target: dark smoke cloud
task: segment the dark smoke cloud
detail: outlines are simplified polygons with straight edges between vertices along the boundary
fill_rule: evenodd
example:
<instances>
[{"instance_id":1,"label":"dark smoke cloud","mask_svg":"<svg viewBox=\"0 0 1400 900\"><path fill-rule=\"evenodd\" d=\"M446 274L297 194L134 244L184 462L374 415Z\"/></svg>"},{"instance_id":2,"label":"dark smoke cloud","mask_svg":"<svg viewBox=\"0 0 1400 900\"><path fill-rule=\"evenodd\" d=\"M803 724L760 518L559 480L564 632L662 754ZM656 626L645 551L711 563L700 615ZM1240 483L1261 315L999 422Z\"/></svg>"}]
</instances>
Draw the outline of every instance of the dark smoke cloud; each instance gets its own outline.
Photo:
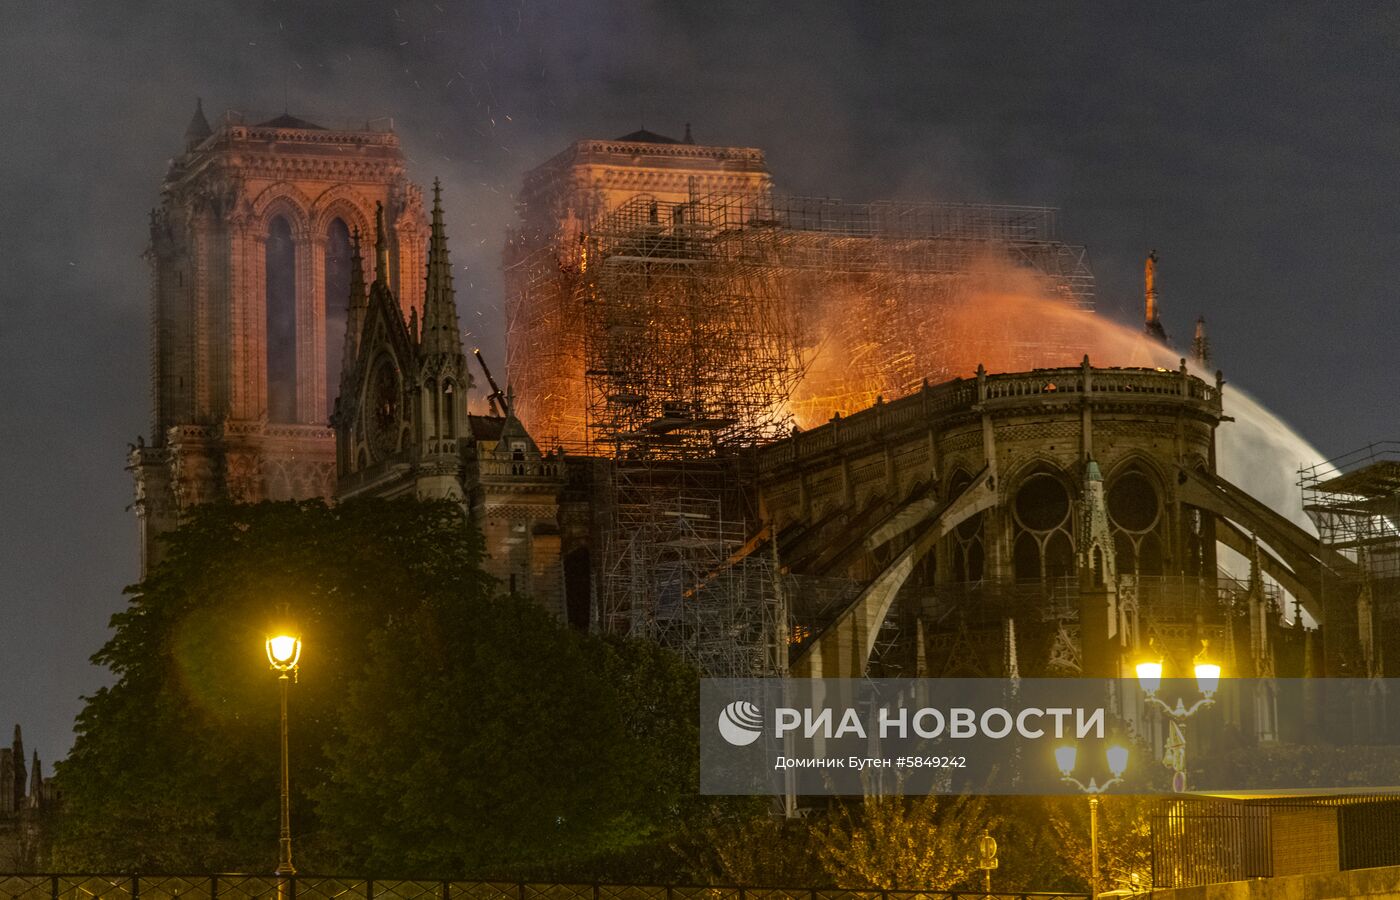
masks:
<instances>
[{"instance_id":1,"label":"dark smoke cloud","mask_svg":"<svg viewBox=\"0 0 1400 900\"><path fill-rule=\"evenodd\" d=\"M503 359L499 251L520 174L579 136L611 137L643 126L675 134L690 120L699 141L763 146L784 191L842 197L981 200L1058 204L1066 236L1092 247L1103 311L1125 319L1137 314L1142 255L1156 247L1167 329L1187 340L1196 314L1206 313L1222 366L1330 453L1393 434L1397 310L1392 300L1400 130L1394 61L1400 25L1391 9L1261 4L1034 4L418 2L37 2L7 4L0 34L0 261L1 419L0 725L18 719L47 759L67 750L72 717L103 676L84 661L104 641L106 620L137 567L129 482L121 468L125 444L147 428L145 217L198 94L210 111L252 108L330 121L393 115L420 183L443 177L462 316L499 368Z\"/></svg>"}]
</instances>

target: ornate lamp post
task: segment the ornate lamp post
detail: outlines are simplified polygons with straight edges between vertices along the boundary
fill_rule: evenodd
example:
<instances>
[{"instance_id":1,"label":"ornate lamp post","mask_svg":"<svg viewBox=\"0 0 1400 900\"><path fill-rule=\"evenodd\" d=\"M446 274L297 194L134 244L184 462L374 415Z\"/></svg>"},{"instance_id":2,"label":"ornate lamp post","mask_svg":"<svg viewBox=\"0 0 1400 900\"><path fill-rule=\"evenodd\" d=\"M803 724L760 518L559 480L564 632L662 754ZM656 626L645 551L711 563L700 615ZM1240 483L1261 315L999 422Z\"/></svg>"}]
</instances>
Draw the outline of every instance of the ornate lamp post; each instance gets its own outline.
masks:
<instances>
[{"instance_id":1,"label":"ornate lamp post","mask_svg":"<svg viewBox=\"0 0 1400 900\"><path fill-rule=\"evenodd\" d=\"M1099 785L1091 775L1087 785L1072 775L1077 759L1078 748L1073 745L1065 745L1055 749L1056 762L1061 774L1061 780L1076 787L1080 791L1088 795L1091 817L1091 867L1090 894L1091 898L1097 897L1099 878L1098 830L1098 813L1099 795L1122 781L1122 776L1127 767L1129 754L1126 748L1119 746L1110 746L1106 752L1106 760L1113 777Z\"/></svg>"},{"instance_id":2,"label":"ornate lamp post","mask_svg":"<svg viewBox=\"0 0 1400 900\"><path fill-rule=\"evenodd\" d=\"M268 637L266 644L267 657L272 668L280 673L278 680L280 687L280 806L279 861L275 874L279 876L291 876L296 874L292 859L290 817L290 792L288 746L288 688L291 681L295 680L302 646L299 636L286 633ZM283 888L279 882L279 894Z\"/></svg>"},{"instance_id":3,"label":"ornate lamp post","mask_svg":"<svg viewBox=\"0 0 1400 900\"><path fill-rule=\"evenodd\" d=\"M1182 698L1178 698L1173 706L1156 696L1161 686L1163 667L1162 661L1147 661L1136 664L1136 672L1149 704L1157 707L1168 718L1170 730L1163 757L1163 765L1173 771L1172 788L1175 793L1185 792L1187 782L1185 724L1187 719L1214 704L1214 695L1218 689L1221 673L1220 665L1205 660L1207 645L1203 642L1202 650L1194 662L1194 672L1201 696L1188 708Z\"/></svg>"}]
</instances>

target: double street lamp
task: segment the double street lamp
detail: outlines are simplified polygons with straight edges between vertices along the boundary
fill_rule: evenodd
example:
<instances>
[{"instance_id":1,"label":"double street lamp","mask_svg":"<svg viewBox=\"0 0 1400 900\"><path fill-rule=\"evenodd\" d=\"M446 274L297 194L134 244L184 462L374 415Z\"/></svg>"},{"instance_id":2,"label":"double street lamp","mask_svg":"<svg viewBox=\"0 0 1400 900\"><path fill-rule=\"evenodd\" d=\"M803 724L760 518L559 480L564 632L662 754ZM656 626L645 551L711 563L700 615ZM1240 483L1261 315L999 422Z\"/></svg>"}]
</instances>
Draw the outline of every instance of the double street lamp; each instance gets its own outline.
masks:
<instances>
[{"instance_id":1,"label":"double street lamp","mask_svg":"<svg viewBox=\"0 0 1400 900\"><path fill-rule=\"evenodd\" d=\"M267 637L266 646L267 657L272 669L279 672L280 698L280 806L279 861L275 874L279 876L296 875L292 860L290 817L290 793L288 747L288 688L290 683L295 680L302 646L300 638L294 634L284 633Z\"/></svg>"},{"instance_id":2,"label":"double street lamp","mask_svg":"<svg viewBox=\"0 0 1400 900\"><path fill-rule=\"evenodd\" d=\"M1128 764L1129 754L1127 748L1116 745L1106 749L1106 760L1112 777L1100 784L1091 776L1087 784L1072 775L1077 763L1078 749L1074 744L1057 747L1054 752L1056 763L1060 771L1062 781L1072 785L1088 796L1090 809L1091 863L1090 897L1097 897L1099 878L1098 824L1099 795L1122 781Z\"/></svg>"},{"instance_id":3,"label":"double street lamp","mask_svg":"<svg viewBox=\"0 0 1400 900\"><path fill-rule=\"evenodd\" d=\"M1168 718L1170 731L1164 750L1163 764L1173 772L1172 787L1174 793L1185 792L1187 781L1185 723L1190 717L1214 704L1214 696L1218 689L1221 675L1221 665L1204 660L1208 648L1204 644L1194 663L1194 672L1201 697L1187 708L1183 698L1178 697L1174 706L1157 697L1162 681L1163 663L1159 661L1147 661L1136 664L1136 672L1149 704L1155 706Z\"/></svg>"}]
</instances>

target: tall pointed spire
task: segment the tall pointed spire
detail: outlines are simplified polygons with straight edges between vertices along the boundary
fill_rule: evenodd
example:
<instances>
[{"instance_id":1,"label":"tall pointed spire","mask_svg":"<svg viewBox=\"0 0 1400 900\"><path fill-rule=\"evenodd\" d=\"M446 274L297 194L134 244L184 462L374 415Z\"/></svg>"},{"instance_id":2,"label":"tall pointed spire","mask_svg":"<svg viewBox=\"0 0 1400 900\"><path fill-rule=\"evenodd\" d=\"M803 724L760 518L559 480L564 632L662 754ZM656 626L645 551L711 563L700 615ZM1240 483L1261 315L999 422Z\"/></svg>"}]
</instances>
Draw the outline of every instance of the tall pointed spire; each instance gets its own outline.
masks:
<instances>
[{"instance_id":1,"label":"tall pointed spire","mask_svg":"<svg viewBox=\"0 0 1400 900\"><path fill-rule=\"evenodd\" d=\"M376 201L376 237L375 248L376 256L375 281L388 287L389 279L388 248L382 203Z\"/></svg>"},{"instance_id":2,"label":"tall pointed spire","mask_svg":"<svg viewBox=\"0 0 1400 900\"><path fill-rule=\"evenodd\" d=\"M1165 343L1166 335L1163 327L1160 322L1155 283L1155 274L1157 259L1155 249L1149 253L1145 263L1145 333Z\"/></svg>"},{"instance_id":3,"label":"tall pointed spire","mask_svg":"<svg viewBox=\"0 0 1400 900\"><path fill-rule=\"evenodd\" d=\"M30 807L38 807L43 801L43 778L41 772L41 763L37 750L33 752L28 795L28 799Z\"/></svg>"},{"instance_id":4,"label":"tall pointed spire","mask_svg":"<svg viewBox=\"0 0 1400 900\"><path fill-rule=\"evenodd\" d=\"M187 152L193 149L201 143L212 134L212 130L204 114L202 107L202 98L197 98L196 108L186 129L184 136L185 148Z\"/></svg>"},{"instance_id":5,"label":"tall pointed spire","mask_svg":"<svg viewBox=\"0 0 1400 900\"><path fill-rule=\"evenodd\" d=\"M421 346L425 354L445 354L461 356L463 352L450 263L442 214L440 182L435 179L426 282L421 335Z\"/></svg>"},{"instance_id":6,"label":"tall pointed spire","mask_svg":"<svg viewBox=\"0 0 1400 900\"><path fill-rule=\"evenodd\" d=\"M28 783L25 765L25 757L20 724L15 724L12 748L14 773L13 797L17 806L23 800Z\"/></svg>"},{"instance_id":7,"label":"tall pointed spire","mask_svg":"<svg viewBox=\"0 0 1400 900\"><path fill-rule=\"evenodd\" d=\"M359 343L363 330L368 304L367 292L363 274L363 262L360 231L356 225L351 238L350 287L347 302L347 315L344 345L342 356L342 394L345 383L357 360Z\"/></svg>"},{"instance_id":8,"label":"tall pointed spire","mask_svg":"<svg viewBox=\"0 0 1400 900\"><path fill-rule=\"evenodd\" d=\"M1192 345L1192 355L1195 362L1204 369L1208 370L1212 362L1212 353L1209 339L1206 332L1206 325L1204 317L1199 316L1195 326L1195 332Z\"/></svg>"}]
</instances>

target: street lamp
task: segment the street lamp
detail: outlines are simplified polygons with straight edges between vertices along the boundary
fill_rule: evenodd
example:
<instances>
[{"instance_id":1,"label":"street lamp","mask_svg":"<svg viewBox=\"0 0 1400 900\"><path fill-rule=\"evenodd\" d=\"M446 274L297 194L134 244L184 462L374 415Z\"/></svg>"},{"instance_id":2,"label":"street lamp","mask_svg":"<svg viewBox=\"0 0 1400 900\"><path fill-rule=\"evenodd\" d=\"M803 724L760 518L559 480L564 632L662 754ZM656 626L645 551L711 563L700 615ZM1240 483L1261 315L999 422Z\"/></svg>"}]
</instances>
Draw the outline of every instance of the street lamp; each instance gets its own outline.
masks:
<instances>
[{"instance_id":1,"label":"street lamp","mask_svg":"<svg viewBox=\"0 0 1400 900\"><path fill-rule=\"evenodd\" d=\"M1112 777L1100 785L1091 775L1087 785L1072 775L1077 762L1078 748L1074 745L1063 745L1054 751L1057 766L1061 773L1061 780L1074 786L1083 793L1088 795L1091 817L1091 869L1090 892L1091 898L1097 897L1099 877L1098 828L1098 813L1099 795L1120 782L1128 764L1129 753L1127 748L1118 745L1110 746L1106 751L1106 760Z\"/></svg>"},{"instance_id":2,"label":"street lamp","mask_svg":"<svg viewBox=\"0 0 1400 900\"><path fill-rule=\"evenodd\" d=\"M1201 695L1190 707L1186 706L1183 698L1178 697L1174 706L1156 696L1161 686L1163 667L1162 661L1145 661L1137 664L1136 673L1148 703L1157 707L1168 718L1170 730L1163 757L1163 765L1173 771L1172 792L1180 793L1186 790L1186 756L1185 723L1190 717L1214 704L1214 696L1218 689L1221 675L1221 665L1207 660L1208 642L1203 641L1201 651L1194 660L1194 672Z\"/></svg>"},{"instance_id":3,"label":"street lamp","mask_svg":"<svg viewBox=\"0 0 1400 900\"><path fill-rule=\"evenodd\" d=\"M280 806L279 861L275 874L279 876L295 876L291 850L289 769L288 750L288 685L296 678L302 645L300 637L292 633L281 633L267 638L266 651L271 668L279 672L280 698ZM279 894L283 890L279 883Z\"/></svg>"}]
</instances>

